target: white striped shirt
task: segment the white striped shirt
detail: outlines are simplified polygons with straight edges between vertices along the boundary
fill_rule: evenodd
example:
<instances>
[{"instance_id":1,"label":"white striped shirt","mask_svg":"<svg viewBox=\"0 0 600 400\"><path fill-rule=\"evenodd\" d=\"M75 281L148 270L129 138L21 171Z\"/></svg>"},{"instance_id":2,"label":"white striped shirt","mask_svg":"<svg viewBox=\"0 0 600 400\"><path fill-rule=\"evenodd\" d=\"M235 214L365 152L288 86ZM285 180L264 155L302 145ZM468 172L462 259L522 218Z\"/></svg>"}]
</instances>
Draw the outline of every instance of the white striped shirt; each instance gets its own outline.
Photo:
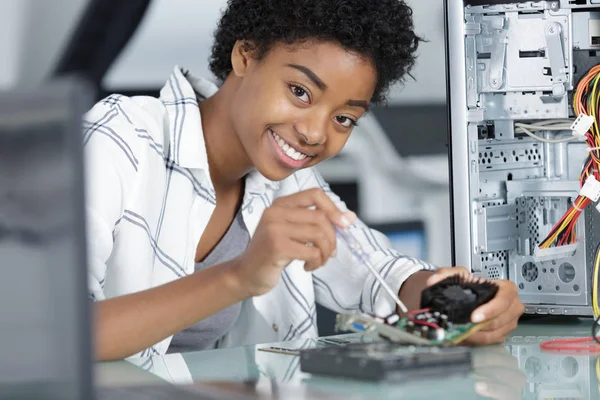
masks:
<instances>
[{"instance_id":1,"label":"white striped shirt","mask_svg":"<svg viewBox=\"0 0 600 400\"><path fill-rule=\"evenodd\" d=\"M176 67L157 99L145 96L131 97L112 95L99 102L84 116L84 148L86 159L86 196L91 300L101 300L148 289L194 273L194 259L197 245L215 207L216 199L210 176L197 96L208 98L218 90L209 80L195 78ZM338 312L357 310L380 314L392 313L396 306L364 266L356 264L345 247L339 242L337 256L316 272L306 272L301 261L293 261L283 272L280 280L274 289L265 295L243 301L241 315L229 333L218 342L220 347L313 337L317 336L315 301ZM281 182L270 181L255 170L247 176L242 206L243 218L250 235L254 233L264 210L278 197L317 187L322 188L343 211L347 207L329 188L315 169L310 168L299 171ZM434 267L420 261L397 253L384 235L369 229L360 220L351 228L368 251L371 260L394 290L399 291L401 285L413 272ZM170 342L168 338L137 355L165 354Z\"/></svg>"}]
</instances>

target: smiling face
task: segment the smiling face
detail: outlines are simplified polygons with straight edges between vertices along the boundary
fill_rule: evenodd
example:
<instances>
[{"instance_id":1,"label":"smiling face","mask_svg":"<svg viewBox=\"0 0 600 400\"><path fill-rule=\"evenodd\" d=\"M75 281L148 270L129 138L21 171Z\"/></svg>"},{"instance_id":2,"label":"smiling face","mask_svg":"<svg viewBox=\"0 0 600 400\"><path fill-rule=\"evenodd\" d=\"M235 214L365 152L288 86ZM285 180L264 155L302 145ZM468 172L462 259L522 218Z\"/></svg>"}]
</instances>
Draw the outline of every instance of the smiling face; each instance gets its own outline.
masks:
<instances>
[{"instance_id":1,"label":"smiling face","mask_svg":"<svg viewBox=\"0 0 600 400\"><path fill-rule=\"evenodd\" d=\"M259 61L240 43L236 44L232 54L233 72L240 81L231 106L231 120L235 131L248 157L256 169L270 180L283 180L297 170L312 166L337 154L341 151L358 120L367 110L377 82L377 74L369 60L362 56L348 51L333 43L325 42L308 42L292 48L280 45L273 48Z\"/></svg>"}]
</instances>

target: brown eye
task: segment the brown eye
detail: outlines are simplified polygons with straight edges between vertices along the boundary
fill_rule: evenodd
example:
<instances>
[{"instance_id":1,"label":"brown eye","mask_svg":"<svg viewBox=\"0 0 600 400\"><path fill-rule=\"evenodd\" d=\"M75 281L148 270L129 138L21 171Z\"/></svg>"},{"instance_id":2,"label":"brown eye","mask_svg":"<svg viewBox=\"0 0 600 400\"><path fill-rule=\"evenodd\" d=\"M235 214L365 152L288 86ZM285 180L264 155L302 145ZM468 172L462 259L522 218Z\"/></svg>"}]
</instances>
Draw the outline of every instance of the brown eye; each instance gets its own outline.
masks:
<instances>
[{"instance_id":1,"label":"brown eye","mask_svg":"<svg viewBox=\"0 0 600 400\"><path fill-rule=\"evenodd\" d=\"M337 116L336 119L337 122L341 125L346 128L357 126L357 122L354 120L350 118L343 116Z\"/></svg>"},{"instance_id":2,"label":"brown eye","mask_svg":"<svg viewBox=\"0 0 600 400\"><path fill-rule=\"evenodd\" d=\"M310 103L310 97L305 89L299 86L295 85L290 85L290 89L292 90L292 93L302 101L306 103Z\"/></svg>"}]
</instances>

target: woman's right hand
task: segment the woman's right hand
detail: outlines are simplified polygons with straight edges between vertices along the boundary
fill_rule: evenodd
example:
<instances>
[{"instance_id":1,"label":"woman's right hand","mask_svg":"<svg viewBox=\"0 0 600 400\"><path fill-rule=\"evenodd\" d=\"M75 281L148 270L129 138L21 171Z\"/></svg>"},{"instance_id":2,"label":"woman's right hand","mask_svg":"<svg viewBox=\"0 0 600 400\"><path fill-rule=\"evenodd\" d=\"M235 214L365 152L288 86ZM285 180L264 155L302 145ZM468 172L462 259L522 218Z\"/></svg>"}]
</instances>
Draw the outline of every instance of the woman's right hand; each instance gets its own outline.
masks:
<instances>
[{"instance_id":1,"label":"woman's right hand","mask_svg":"<svg viewBox=\"0 0 600 400\"><path fill-rule=\"evenodd\" d=\"M235 275L245 298L265 294L276 285L284 268L294 260L306 261L305 267L306 271L312 271L324 265L329 258L335 255L336 247L336 236L333 223L344 229L355 221L356 216L353 212L341 212L322 189L311 189L276 199L270 207L264 211L256 231L246 250L234 263Z\"/></svg>"}]
</instances>

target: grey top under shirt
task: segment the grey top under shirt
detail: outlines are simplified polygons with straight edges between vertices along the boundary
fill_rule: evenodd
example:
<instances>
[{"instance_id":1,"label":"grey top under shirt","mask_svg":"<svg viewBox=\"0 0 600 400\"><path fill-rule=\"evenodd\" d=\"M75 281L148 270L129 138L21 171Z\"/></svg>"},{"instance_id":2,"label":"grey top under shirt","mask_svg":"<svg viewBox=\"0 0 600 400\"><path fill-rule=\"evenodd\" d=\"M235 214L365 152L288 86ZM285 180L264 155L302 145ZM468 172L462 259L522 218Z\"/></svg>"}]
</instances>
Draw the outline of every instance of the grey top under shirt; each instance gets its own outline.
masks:
<instances>
[{"instance_id":1,"label":"grey top under shirt","mask_svg":"<svg viewBox=\"0 0 600 400\"><path fill-rule=\"evenodd\" d=\"M237 303L227 308L222 310L182 331L174 336L168 349L168 353L196 351L214 348L218 340L228 332L236 321L240 313L242 303ZM195 271L202 270L233 259L241 255L245 250L250 240L250 236L244 223L241 211L238 211L225 235L205 259L204 261L196 263Z\"/></svg>"}]
</instances>

